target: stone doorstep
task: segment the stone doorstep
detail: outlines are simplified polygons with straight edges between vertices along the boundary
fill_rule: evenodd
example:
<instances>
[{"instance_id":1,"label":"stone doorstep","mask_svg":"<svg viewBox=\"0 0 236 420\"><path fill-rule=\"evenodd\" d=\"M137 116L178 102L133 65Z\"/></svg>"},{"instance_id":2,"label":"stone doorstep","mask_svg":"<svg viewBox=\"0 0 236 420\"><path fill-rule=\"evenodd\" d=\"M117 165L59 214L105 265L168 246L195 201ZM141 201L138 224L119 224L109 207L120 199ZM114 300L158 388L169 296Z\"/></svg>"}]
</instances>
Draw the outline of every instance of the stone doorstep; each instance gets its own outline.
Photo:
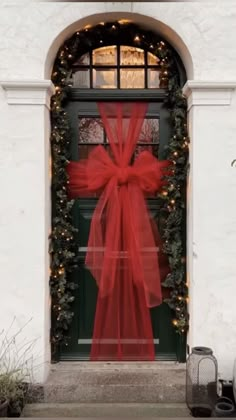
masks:
<instances>
[{"instance_id":1,"label":"stone doorstep","mask_svg":"<svg viewBox=\"0 0 236 420\"><path fill-rule=\"evenodd\" d=\"M51 420L66 420L69 418L71 419L69 420L98 420L96 419L100 417L80 417L76 416L78 417L45 417L43 418L47 418ZM148 417L149 420L159 420L172 420L175 418L177 419L178 417L161 417L157 416L159 417ZM128 419L129 420L134 420L138 418L136 417L114 417L113 420L124 420ZM41 420L43 417L26 417L30 420L30 419L35 420ZM181 417L182 420L189 420L189 417ZM139 417L140 420L146 420L147 417ZM232 420L232 418L225 418L225 420ZM201 418L204 420L209 420L209 418ZM103 416L102 419L107 418ZM5 418L6 420L9 418Z\"/></svg>"},{"instance_id":2,"label":"stone doorstep","mask_svg":"<svg viewBox=\"0 0 236 420\"><path fill-rule=\"evenodd\" d=\"M99 417L79 417L70 417L66 416L68 417L45 417L43 418L47 418L51 420L67 420L69 417L70 419L71 420L97 420ZM156 417L139 417L140 420L145 420L148 418L148 420L157 420L171 420L180 418L180 417L158 417L160 416ZM123 417L113 417L113 420L124 420L128 419L129 420L134 420L138 418L136 417L125 417L121 416ZM43 417L26 417L30 420L30 419L35 420L41 420ZM184 417L180 416L182 420L189 420L189 417ZM204 420L209 420L209 418L201 418ZM225 420L230 420L233 418L225 418ZM105 419L106 417L102 416L104 417L100 417L101 418ZM6 418L5 418L6 420L8 419Z\"/></svg>"},{"instance_id":3,"label":"stone doorstep","mask_svg":"<svg viewBox=\"0 0 236 420\"><path fill-rule=\"evenodd\" d=\"M52 366L49 377L44 386L44 402L51 403L65 403L69 402L88 403L137 403L141 401L146 403L167 402L185 402L185 365L171 362L133 362L127 363L117 362L113 363L93 362L63 362Z\"/></svg>"},{"instance_id":4,"label":"stone doorstep","mask_svg":"<svg viewBox=\"0 0 236 420\"><path fill-rule=\"evenodd\" d=\"M62 386L75 384L79 386L92 386L118 385L122 386L131 385L151 385L153 384L161 386L162 385L169 386L176 385L174 386L182 385L185 380L185 372L180 372L168 371L164 372L148 371L129 371L123 372L118 370L116 371L110 371L102 370L98 371L94 370L95 371L73 372L68 371L64 372L57 372L53 374L51 373L44 386Z\"/></svg>"},{"instance_id":5,"label":"stone doorstep","mask_svg":"<svg viewBox=\"0 0 236 420\"><path fill-rule=\"evenodd\" d=\"M30 404L25 407L22 417L41 418L57 418L61 417L68 418L112 418L144 418L154 418L156 419L161 417L166 418L190 418L189 412L185 404L161 404L133 403L129 404L111 403L103 404L105 403L83 404L74 403L54 404L52 403L48 404Z\"/></svg>"},{"instance_id":6,"label":"stone doorstep","mask_svg":"<svg viewBox=\"0 0 236 420\"><path fill-rule=\"evenodd\" d=\"M185 379L185 364L157 362L142 363L144 362L116 363L84 362L62 362L51 366L50 373L45 385L64 385L69 382L76 380L78 384L104 385L109 383L110 385L139 384L150 384L155 383L164 384L182 384Z\"/></svg>"},{"instance_id":7,"label":"stone doorstep","mask_svg":"<svg viewBox=\"0 0 236 420\"><path fill-rule=\"evenodd\" d=\"M78 371L80 372L85 370L87 371L101 370L107 370L112 371L116 370L123 371L142 370L162 371L171 370L178 371L182 371L186 369L186 364L184 363L173 362L163 361L145 362L141 361L129 362L85 362L71 362L62 362L51 364L51 372L61 371L61 372L70 370L71 371Z\"/></svg>"},{"instance_id":8,"label":"stone doorstep","mask_svg":"<svg viewBox=\"0 0 236 420\"><path fill-rule=\"evenodd\" d=\"M147 403L162 402L181 402L185 401L185 388L178 388L172 387L166 388L164 387L157 389L153 387L124 386L120 387L116 386L109 386L105 387L94 387L86 388L88 387L74 388L73 387L67 388L57 388L53 387L45 390L44 402L56 402L60 403L67 402L94 403L111 402L129 403L142 401Z\"/></svg>"}]
</instances>

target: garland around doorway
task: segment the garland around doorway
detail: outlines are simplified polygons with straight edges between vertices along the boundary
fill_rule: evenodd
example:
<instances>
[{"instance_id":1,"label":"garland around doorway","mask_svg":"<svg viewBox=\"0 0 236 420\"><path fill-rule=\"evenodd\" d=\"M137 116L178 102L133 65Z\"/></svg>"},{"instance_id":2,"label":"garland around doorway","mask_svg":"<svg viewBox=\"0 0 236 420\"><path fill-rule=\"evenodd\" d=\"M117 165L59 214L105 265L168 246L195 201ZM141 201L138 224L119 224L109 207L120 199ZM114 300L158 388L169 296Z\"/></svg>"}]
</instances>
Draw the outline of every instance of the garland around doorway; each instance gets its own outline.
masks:
<instances>
[{"instance_id":1,"label":"garland around doorway","mask_svg":"<svg viewBox=\"0 0 236 420\"><path fill-rule=\"evenodd\" d=\"M73 201L69 201L67 195L67 178L66 167L70 157L70 128L65 106L68 90L68 81L73 63L81 56L90 50L108 45L122 44L136 46L151 52L158 57L160 65L160 88L165 88L167 92L166 106L170 109L172 128L172 133L166 153L166 158L172 162L172 169L167 178L168 182L161 193L161 212L165 221L162 234L164 245L164 251L168 256L170 271L162 285L170 290L169 297L165 300L173 312L173 324L178 334L183 335L188 331L188 312L187 308L188 292L186 281L186 252L183 231L185 227L186 210L185 206L186 198L186 182L188 162L188 152L189 140L187 130L187 113L186 100L182 93L175 58L175 53L169 45L153 32L142 30L135 24L122 20L117 22L101 23L94 27L87 27L73 35L60 49L56 58L52 74L52 79L57 93L52 97L51 107L52 196L53 200L52 221L52 229L50 237L51 270L50 279L50 286L52 301L52 318L51 341L54 351L60 343L67 344L69 328L73 317L73 304L76 285L71 279L70 273L74 270L77 265L76 244L75 239L76 231L72 223L72 213Z\"/></svg>"}]
</instances>

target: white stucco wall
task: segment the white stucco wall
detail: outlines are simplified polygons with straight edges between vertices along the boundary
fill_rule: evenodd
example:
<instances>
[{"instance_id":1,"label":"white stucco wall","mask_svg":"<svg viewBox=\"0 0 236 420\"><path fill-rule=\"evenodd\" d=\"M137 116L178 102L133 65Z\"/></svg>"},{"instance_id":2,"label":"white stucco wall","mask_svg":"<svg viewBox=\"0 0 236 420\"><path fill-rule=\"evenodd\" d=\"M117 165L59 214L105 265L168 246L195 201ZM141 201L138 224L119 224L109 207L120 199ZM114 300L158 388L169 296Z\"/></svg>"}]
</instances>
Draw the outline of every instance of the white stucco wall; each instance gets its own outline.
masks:
<instances>
[{"instance_id":1,"label":"white stucco wall","mask_svg":"<svg viewBox=\"0 0 236 420\"><path fill-rule=\"evenodd\" d=\"M0 5L0 81L42 81L50 78L51 67L58 48L65 38L85 25L122 17L131 19L163 34L178 50L186 67L189 79L199 82L206 82L205 88L191 87L188 93L192 105L190 111L190 131L192 143L190 157L191 166L188 196L189 211L188 224L188 257L189 265L188 280L190 287L190 322L189 345L206 345L212 347L219 361L220 377L231 378L233 361L236 356L236 312L235 308L236 278L235 246L236 242L236 169L229 164L236 156L236 97L234 91L236 79L236 3L227 1L227 9L221 1L209 3L144 3L140 2L120 3L51 3L47 2L25 3L2 1ZM0 330L7 327L16 315L19 327L33 317L27 328L28 339L38 338L34 349L35 355L40 356L42 362L36 376L37 380L45 379L49 366L50 354L49 350L50 306L48 287L48 247L47 240L50 229L49 170L48 162L49 136L48 109L40 98L39 90L35 93L32 84L26 96L24 86L13 95L13 99L9 101L9 91L0 88L0 188L1 194L0 217L0 265L1 275ZM222 82L233 82L229 88ZM216 82L212 86L207 82Z\"/></svg>"}]
</instances>

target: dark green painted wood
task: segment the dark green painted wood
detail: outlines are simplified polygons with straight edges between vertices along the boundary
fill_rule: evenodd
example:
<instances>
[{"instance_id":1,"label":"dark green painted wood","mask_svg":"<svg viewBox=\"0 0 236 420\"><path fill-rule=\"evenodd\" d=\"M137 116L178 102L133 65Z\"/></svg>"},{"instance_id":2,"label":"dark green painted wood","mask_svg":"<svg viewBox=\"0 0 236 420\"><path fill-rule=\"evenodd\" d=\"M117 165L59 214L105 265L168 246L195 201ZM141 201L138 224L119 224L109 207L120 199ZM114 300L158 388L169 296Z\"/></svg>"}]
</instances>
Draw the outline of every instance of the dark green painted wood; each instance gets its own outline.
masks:
<instances>
[{"instance_id":1,"label":"dark green painted wood","mask_svg":"<svg viewBox=\"0 0 236 420\"><path fill-rule=\"evenodd\" d=\"M61 348L60 357L61 360L88 360L90 351L97 296L97 288L95 282L90 273L84 266L84 261L91 220L97 199L76 199L73 210L74 224L79 229L78 240L79 269L75 270L71 275L78 284L78 289L76 292L73 308L75 315L69 333L70 337L69 346ZM186 338L181 340L175 332L172 322L172 314L170 308L164 303L158 307L151 309L151 315L155 342L156 356L157 360L174 360L185 361L186 353ZM78 116L83 116L92 117L99 116L96 101L101 98L101 90L97 96L93 93L93 101L89 90L85 93L74 90L68 103L67 108L70 120L71 130L71 160L78 160ZM159 95L155 102L150 99L154 93L152 91L148 99L149 103L147 116L159 118L160 122L160 130L159 159L165 159L166 155L166 151L165 147L171 134L170 116L168 110L164 107L163 102L165 91L162 91ZM146 201L152 216L158 224L158 199L150 199ZM123 100L123 93L117 90L115 96L113 91L113 100ZM133 100L133 89L131 96L126 91L125 96L126 100ZM107 98L111 98L110 94L107 89L102 92ZM144 98L139 89L138 98Z\"/></svg>"},{"instance_id":2,"label":"dark green painted wood","mask_svg":"<svg viewBox=\"0 0 236 420\"><path fill-rule=\"evenodd\" d=\"M140 100L140 98L149 102L162 102L166 98L168 94L166 89L149 89L145 90L139 89L93 89L84 89L74 88L69 90L68 94L70 101L76 101L83 102L87 101L94 102L94 98L96 98L96 101L128 101L126 100L135 101Z\"/></svg>"}]
</instances>

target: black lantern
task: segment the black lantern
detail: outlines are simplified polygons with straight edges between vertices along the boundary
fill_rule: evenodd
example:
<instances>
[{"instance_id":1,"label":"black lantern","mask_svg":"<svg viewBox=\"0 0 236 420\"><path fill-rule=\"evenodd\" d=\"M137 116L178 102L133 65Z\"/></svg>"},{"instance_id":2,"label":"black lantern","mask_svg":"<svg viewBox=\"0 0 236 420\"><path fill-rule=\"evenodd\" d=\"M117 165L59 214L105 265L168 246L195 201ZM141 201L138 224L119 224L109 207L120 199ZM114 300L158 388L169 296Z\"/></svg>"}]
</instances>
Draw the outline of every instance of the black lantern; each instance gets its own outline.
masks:
<instances>
[{"instance_id":1,"label":"black lantern","mask_svg":"<svg viewBox=\"0 0 236 420\"><path fill-rule=\"evenodd\" d=\"M194 417L210 417L217 399L217 380L218 370L216 358L215 358L211 349L206 347L194 347L187 360L186 373L186 403L191 412Z\"/></svg>"}]
</instances>

